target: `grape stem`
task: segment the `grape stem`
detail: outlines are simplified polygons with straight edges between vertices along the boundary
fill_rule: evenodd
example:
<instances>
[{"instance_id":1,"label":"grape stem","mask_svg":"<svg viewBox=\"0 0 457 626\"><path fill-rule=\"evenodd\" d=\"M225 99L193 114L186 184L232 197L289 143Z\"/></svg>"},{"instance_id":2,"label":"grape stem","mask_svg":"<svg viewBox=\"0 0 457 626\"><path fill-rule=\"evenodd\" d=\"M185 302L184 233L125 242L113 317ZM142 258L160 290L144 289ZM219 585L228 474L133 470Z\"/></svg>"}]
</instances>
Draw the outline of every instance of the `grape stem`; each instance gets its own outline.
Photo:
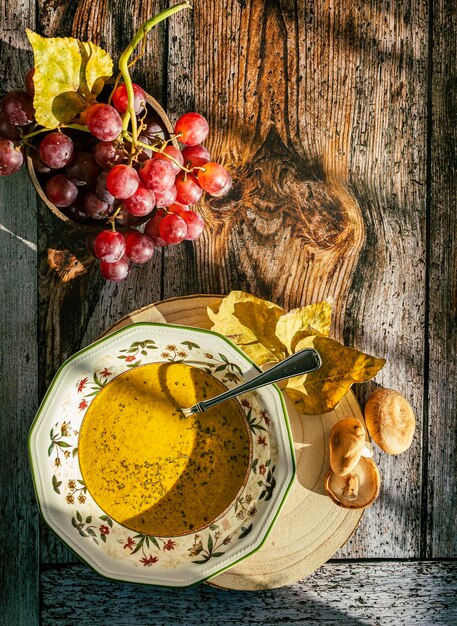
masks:
<instances>
[{"instance_id":1,"label":"grape stem","mask_svg":"<svg viewBox=\"0 0 457 626\"><path fill-rule=\"evenodd\" d=\"M176 159L168 154L169 153L164 152L164 149L171 140L172 139L163 141L160 148L151 144L147 144L143 142L137 140L137 146L145 148L154 152L163 154L167 158L174 163L182 170L188 173L192 173L192 170L187 168L179 163ZM131 143L134 140L128 131L124 131L123 135L128 138Z\"/></svg>"},{"instance_id":2,"label":"grape stem","mask_svg":"<svg viewBox=\"0 0 457 626\"><path fill-rule=\"evenodd\" d=\"M129 121L131 122L132 133L131 158L132 159L136 149L138 136L138 131L137 122L134 105L134 93L133 86L129 70L129 60L138 44L145 38L147 34L153 27L174 14L186 8L192 8L189 1L190 0L186 0L176 5L165 10L154 17L148 20L142 25L120 57L119 62L119 69L122 75L126 88L128 99L128 108L123 118L123 130L127 132Z\"/></svg>"},{"instance_id":3,"label":"grape stem","mask_svg":"<svg viewBox=\"0 0 457 626\"><path fill-rule=\"evenodd\" d=\"M21 140L26 140L31 138L37 135L45 132L49 132L52 130L59 130L63 128L69 128L79 130L79 131L90 132L86 126L82 126L77 124L63 124L54 129L42 128L21 136Z\"/></svg>"},{"instance_id":4,"label":"grape stem","mask_svg":"<svg viewBox=\"0 0 457 626\"><path fill-rule=\"evenodd\" d=\"M108 218L107 222L111 224L112 229L114 232L116 231L115 220L120 211L121 211L123 204L120 204L119 206L113 214Z\"/></svg>"},{"instance_id":5,"label":"grape stem","mask_svg":"<svg viewBox=\"0 0 457 626\"><path fill-rule=\"evenodd\" d=\"M123 74L119 73L116 78L115 81L113 88L109 96L107 103L109 105L111 105L112 98L122 76L122 75Z\"/></svg>"}]
</instances>

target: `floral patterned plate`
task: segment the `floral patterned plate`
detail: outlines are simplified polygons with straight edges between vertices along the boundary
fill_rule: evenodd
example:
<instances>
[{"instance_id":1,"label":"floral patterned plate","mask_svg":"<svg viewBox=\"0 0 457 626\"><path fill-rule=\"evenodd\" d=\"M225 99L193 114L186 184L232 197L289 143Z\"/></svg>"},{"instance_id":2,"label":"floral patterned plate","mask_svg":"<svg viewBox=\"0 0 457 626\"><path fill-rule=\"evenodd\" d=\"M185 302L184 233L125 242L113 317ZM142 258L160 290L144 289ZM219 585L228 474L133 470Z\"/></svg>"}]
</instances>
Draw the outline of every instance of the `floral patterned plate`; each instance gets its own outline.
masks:
<instances>
[{"instance_id":1,"label":"floral patterned plate","mask_svg":"<svg viewBox=\"0 0 457 626\"><path fill-rule=\"evenodd\" d=\"M269 386L239 397L249 427L253 453L250 472L242 490L225 514L203 530L178 537L156 537L137 533L112 520L93 500L82 479L78 458L78 433L86 410L97 393L113 378L132 367L154 362L179 362L202 368L230 388L257 373L257 367L242 351L223 336L207 330L155 323L138 323L124 328L98 341L77 353L65 362L58 371L41 405L30 431L29 450L36 493L43 518L56 534L85 562L100 574L111 579L139 583L183 587L211 578L258 550L265 540L277 517L294 479L295 465L292 440L285 406L280 390L275 386Z\"/></svg>"}]
</instances>

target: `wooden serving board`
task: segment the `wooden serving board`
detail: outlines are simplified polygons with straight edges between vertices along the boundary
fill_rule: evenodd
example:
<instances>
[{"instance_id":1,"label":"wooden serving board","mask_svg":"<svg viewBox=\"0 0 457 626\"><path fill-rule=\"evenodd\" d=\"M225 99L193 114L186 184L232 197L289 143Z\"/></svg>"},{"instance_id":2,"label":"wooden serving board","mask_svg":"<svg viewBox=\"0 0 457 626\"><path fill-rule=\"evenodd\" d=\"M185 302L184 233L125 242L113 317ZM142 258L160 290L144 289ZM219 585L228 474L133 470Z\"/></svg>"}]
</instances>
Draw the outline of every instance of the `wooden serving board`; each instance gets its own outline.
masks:
<instances>
[{"instance_id":1,"label":"wooden serving board","mask_svg":"<svg viewBox=\"0 0 457 626\"><path fill-rule=\"evenodd\" d=\"M335 411L321 416L300 416L285 394L295 446L297 465L297 477L278 520L261 549L251 557L211 580L211 584L219 587L242 590L269 589L291 584L309 575L329 559L345 543L356 528L363 512L343 509L334 504L325 494L323 483L329 465L328 454L328 439L333 423L347 416L355 416L364 424L360 407L353 393L349 392ZM132 323L146 321L164 322L210 329L211 323L206 313L207 305L222 297L205 295L176 298L149 305L123 318L107 330L106 334Z\"/></svg>"}]
</instances>

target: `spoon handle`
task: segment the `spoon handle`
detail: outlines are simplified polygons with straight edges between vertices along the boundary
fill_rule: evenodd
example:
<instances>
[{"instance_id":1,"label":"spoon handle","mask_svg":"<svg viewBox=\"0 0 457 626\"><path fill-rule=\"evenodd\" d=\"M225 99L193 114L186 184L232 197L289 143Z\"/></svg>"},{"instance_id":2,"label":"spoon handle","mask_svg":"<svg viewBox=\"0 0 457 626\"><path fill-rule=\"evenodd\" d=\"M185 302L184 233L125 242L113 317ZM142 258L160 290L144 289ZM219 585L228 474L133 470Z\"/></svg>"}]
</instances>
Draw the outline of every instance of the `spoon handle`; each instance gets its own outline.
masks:
<instances>
[{"instance_id":1,"label":"spoon handle","mask_svg":"<svg viewBox=\"0 0 457 626\"><path fill-rule=\"evenodd\" d=\"M208 400L204 401L198 403L188 410L190 414L199 412L203 412L215 405L239 395L282 380L296 376L302 375L317 370L321 365L321 361L319 353L313 349L304 349L290 356L277 364L267 371L261 373L250 380Z\"/></svg>"}]
</instances>

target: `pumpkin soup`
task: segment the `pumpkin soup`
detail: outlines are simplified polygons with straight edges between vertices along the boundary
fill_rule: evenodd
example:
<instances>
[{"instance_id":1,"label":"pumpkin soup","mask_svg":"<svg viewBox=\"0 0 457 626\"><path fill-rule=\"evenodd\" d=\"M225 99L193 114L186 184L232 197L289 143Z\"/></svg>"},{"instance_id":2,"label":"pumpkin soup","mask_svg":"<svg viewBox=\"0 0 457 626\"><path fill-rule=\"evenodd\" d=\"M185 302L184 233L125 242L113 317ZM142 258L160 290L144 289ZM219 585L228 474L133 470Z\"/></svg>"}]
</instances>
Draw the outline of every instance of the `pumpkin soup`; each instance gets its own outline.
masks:
<instances>
[{"instance_id":1,"label":"pumpkin soup","mask_svg":"<svg viewBox=\"0 0 457 626\"><path fill-rule=\"evenodd\" d=\"M156 536L174 536L195 531L219 517L236 497L246 477L250 459L250 439L244 414L236 401L231 400L220 404L201 414L185 417L179 409L222 393L226 389L220 382L203 371L180 363L157 363L134 368L120 375L103 388L93 400L85 416L80 430L78 450L82 476L90 493L99 506L114 520L135 531Z\"/></svg>"}]
</instances>

